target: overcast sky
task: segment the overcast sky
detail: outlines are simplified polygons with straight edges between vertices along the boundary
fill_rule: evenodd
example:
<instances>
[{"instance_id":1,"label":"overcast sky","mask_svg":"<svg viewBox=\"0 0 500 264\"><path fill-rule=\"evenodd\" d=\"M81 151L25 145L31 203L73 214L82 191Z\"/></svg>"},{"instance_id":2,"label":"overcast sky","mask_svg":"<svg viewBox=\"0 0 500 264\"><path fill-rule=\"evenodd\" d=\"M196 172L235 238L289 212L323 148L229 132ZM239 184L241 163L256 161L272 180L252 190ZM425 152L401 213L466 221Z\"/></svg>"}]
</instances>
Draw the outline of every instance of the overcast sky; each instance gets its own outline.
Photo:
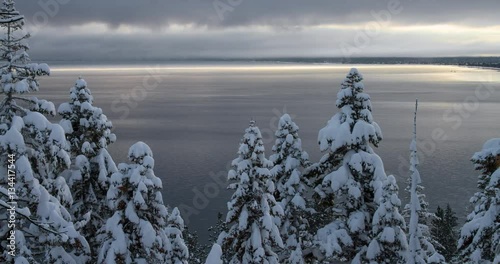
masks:
<instances>
[{"instance_id":1,"label":"overcast sky","mask_svg":"<svg viewBox=\"0 0 500 264\"><path fill-rule=\"evenodd\" d=\"M26 17L29 31L34 35L31 41L31 57L60 60L90 59L94 60L202 57L248 57L315 56L355 57L364 56L425 56L500 55L500 0L343 0L152 0L17 0L17 7Z\"/></svg>"}]
</instances>

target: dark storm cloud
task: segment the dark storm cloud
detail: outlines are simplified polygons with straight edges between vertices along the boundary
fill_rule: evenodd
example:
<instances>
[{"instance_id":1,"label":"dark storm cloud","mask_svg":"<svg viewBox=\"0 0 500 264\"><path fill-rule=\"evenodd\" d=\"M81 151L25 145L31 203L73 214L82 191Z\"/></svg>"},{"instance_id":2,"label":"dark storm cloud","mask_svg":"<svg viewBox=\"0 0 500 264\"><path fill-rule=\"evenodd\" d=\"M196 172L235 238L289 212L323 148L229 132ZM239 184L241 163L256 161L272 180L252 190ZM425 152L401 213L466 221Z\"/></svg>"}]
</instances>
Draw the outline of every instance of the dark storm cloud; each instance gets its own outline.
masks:
<instances>
[{"instance_id":1,"label":"dark storm cloud","mask_svg":"<svg viewBox=\"0 0 500 264\"><path fill-rule=\"evenodd\" d=\"M63 26L84 24L90 22L101 22L113 27L121 25L132 25L153 28L171 24L189 24L213 27L223 27L253 25L270 25L280 27L318 25L316 24L338 24L361 23L373 20L370 11L376 12L387 9L388 2L395 1L400 2L404 12L394 18L394 22L402 24L427 24L446 23L476 25L500 25L500 17L497 13L500 9L500 1L496 0L473 1L467 0L345 0L341 1L325 0L191 0L17 0L17 8L25 14L29 23L46 22L52 26ZM219 7L224 19L220 19L214 3Z\"/></svg>"}]
</instances>

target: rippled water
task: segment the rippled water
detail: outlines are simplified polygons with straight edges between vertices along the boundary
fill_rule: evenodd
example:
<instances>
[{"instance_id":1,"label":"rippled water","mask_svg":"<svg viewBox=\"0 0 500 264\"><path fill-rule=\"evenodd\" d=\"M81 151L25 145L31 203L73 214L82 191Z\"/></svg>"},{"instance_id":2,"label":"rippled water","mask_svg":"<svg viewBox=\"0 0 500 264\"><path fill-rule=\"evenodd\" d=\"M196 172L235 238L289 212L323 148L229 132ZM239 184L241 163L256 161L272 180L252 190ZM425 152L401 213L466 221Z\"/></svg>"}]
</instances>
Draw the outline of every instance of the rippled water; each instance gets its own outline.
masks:
<instances>
[{"instance_id":1,"label":"rippled water","mask_svg":"<svg viewBox=\"0 0 500 264\"><path fill-rule=\"evenodd\" d=\"M207 236L206 229L215 222L217 212L224 211L231 193L224 190L219 180L225 173L228 162L235 158L239 141L251 118L256 119L263 134L269 156L273 140L272 132L276 127L279 116L285 111L290 113L299 126L304 147L310 154L312 161L317 161L321 154L317 145L317 133L337 110L335 106L336 94L349 67L344 65L256 64L191 64L165 65L57 65L52 67L52 76L43 79L39 96L59 104L67 99L69 89L79 75L84 77L95 97L95 105L101 107L113 122L118 141L110 148L117 163L126 161L126 151L130 145L139 140L146 142L153 148L156 162L156 173L164 182L164 199L171 207L183 205L184 215L192 230L199 231L204 240ZM407 175L405 163L412 131L414 100L419 98L418 137L421 142L421 173L431 208L450 203L462 219L468 211L468 200L476 189L476 174L469 159L487 139L499 136L500 88L500 73L496 71L448 66L355 65L365 76L366 92L371 95L375 118L384 133L384 140L376 151L382 157L387 172L396 175L401 189L405 186L404 179ZM210 197L199 199L199 192L206 192Z\"/></svg>"}]
</instances>

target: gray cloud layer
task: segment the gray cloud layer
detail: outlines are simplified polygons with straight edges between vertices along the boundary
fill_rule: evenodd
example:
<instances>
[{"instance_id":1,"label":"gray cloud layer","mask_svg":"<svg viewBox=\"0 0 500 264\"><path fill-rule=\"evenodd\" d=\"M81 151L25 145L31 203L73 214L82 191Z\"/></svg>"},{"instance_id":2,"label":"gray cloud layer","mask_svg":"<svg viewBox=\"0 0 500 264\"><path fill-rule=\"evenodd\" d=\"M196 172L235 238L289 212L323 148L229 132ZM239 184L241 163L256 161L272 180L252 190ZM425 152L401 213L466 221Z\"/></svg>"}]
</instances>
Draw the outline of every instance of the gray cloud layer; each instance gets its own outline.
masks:
<instances>
[{"instance_id":1,"label":"gray cloud layer","mask_svg":"<svg viewBox=\"0 0 500 264\"><path fill-rule=\"evenodd\" d=\"M390 24L383 25L383 32L371 38L355 56L442 56L499 54L500 32L487 32L483 34L471 34L478 28L500 25L500 1L496 0L327 0L17 0L17 8L25 15L29 27L33 33L31 54L33 58L72 60L156 59L186 57L250 57L283 56L346 56L341 50L341 43L355 44L356 38L368 22L376 20L372 13L387 12L389 3L394 3L401 12L391 15ZM427 32L425 28L418 31L402 30L390 32L390 27L400 25L431 25L448 24L473 27L465 33L455 32ZM88 25L90 22L108 25L103 34L102 27L87 26L76 29L69 26ZM133 33L116 30L120 26L134 26ZM314 25L337 25L332 28L318 28ZM181 30L168 25L190 25ZM263 30L255 26L270 26ZM213 3L220 8L218 13Z\"/></svg>"},{"instance_id":2,"label":"gray cloud layer","mask_svg":"<svg viewBox=\"0 0 500 264\"><path fill-rule=\"evenodd\" d=\"M317 56L323 56L342 57L346 55L341 49L341 43L348 43L353 45L353 32L342 30L311 29L298 31L261 32L249 31L184 33L184 32L156 34L136 34L132 36L120 34L97 34L93 35L76 33L58 34L50 32L37 35L31 43L34 48L30 54L35 58L59 60L76 60L81 59L104 60L131 60L154 59L214 57L267 57L292 56L296 57ZM487 43L477 40L458 43L462 36L458 33L445 40L438 41L439 35L428 35L424 37L410 33L384 34L372 39L366 47L361 48L351 56L454 56L469 55L498 54L498 42Z\"/></svg>"},{"instance_id":3,"label":"gray cloud layer","mask_svg":"<svg viewBox=\"0 0 500 264\"><path fill-rule=\"evenodd\" d=\"M500 0L481 0L477 1L463 0L315 0L165 0L41 0L31 1L24 0L17 2L18 9L24 13L30 22L45 20L41 17L36 17L42 12L49 14L49 23L53 26L77 25L89 22L101 22L113 26L127 24L154 27L171 24L192 24L219 27L254 25L270 25L282 27L295 26L303 26L319 24L340 24L366 22L372 19L369 12L387 9L387 4L391 1L399 1L404 11L393 20L402 24L424 24L449 23L479 25L500 25L500 17L497 13L500 9ZM220 20L214 6L215 1L220 8L227 7L230 11L224 13L224 19Z\"/></svg>"}]
</instances>

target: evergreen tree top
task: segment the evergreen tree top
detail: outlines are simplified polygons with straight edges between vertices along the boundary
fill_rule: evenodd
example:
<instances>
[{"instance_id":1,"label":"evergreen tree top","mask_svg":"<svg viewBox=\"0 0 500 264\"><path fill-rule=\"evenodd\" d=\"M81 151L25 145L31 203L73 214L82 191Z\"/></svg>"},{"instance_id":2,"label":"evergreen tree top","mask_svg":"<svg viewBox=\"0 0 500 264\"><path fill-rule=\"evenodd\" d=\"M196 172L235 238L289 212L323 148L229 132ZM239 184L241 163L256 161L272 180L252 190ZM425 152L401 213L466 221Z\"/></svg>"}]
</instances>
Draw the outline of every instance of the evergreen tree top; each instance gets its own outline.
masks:
<instances>
[{"instance_id":1,"label":"evergreen tree top","mask_svg":"<svg viewBox=\"0 0 500 264\"><path fill-rule=\"evenodd\" d=\"M299 131L299 127L292 121L292 119L289 114L284 114L280 119L278 124L278 128L275 135L278 137L288 134L294 134L298 132ZM286 134L282 133L285 132L286 132Z\"/></svg>"},{"instance_id":2,"label":"evergreen tree top","mask_svg":"<svg viewBox=\"0 0 500 264\"><path fill-rule=\"evenodd\" d=\"M64 116L64 115L71 114L72 111L85 111L89 112L94 111L98 111L100 115L103 111L98 108L92 108L93 101L93 97L91 93L90 89L87 88L87 84L85 80L79 77L74 86L70 88L70 103L62 103L58 109L58 113ZM71 109L77 105L78 109Z\"/></svg>"},{"instance_id":3,"label":"evergreen tree top","mask_svg":"<svg viewBox=\"0 0 500 264\"><path fill-rule=\"evenodd\" d=\"M148 159L144 159L147 157L153 158L153 153L149 146L143 142L142 143L141 141L136 143L129 148L128 157L131 162L139 164L144 164Z\"/></svg>"},{"instance_id":4,"label":"evergreen tree top","mask_svg":"<svg viewBox=\"0 0 500 264\"><path fill-rule=\"evenodd\" d=\"M309 157L308 153L302 150L302 142L298 134L299 128L292 120L288 114L284 114L280 119L278 124L278 128L275 134L276 140L272 150L275 153L271 155L269 159L276 165L282 165L288 168L287 170L294 168L299 165L305 166L309 166ZM294 163L294 166L290 166L293 164L286 164L287 160ZM295 164L297 162L300 164Z\"/></svg>"},{"instance_id":5,"label":"evergreen tree top","mask_svg":"<svg viewBox=\"0 0 500 264\"><path fill-rule=\"evenodd\" d=\"M87 86L87 84L83 78L80 77L70 89L70 101L61 104L58 109L57 113L63 117L59 123L64 129L71 145L71 149L74 155L84 154L87 158L92 158L99 155L110 144L116 142L116 135L111 133L112 123L103 112L101 108L93 106L93 97L90 90Z\"/></svg>"},{"instance_id":6,"label":"evergreen tree top","mask_svg":"<svg viewBox=\"0 0 500 264\"><path fill-rule=\"evenodd\" d=\"M363 78L357 69L351 69L341 85L341 88L337 95L336 106L341 110L328 122L327 126L320 130L318 137L321 151L325 151L329 149L331 152L344 151L350 149L370 151L368 142L377 147L382 138L382 133L380 128L377 123L373 121L370 96L364 92Z\"/></svg>"},{"instance_id":7,"label":"evergreen tree top","mask_svg":"<svg viewBox=\"0 0 500 264\"><path fill-rule=\"evenodd\" d=\"M178 228L182 231L184 230L184 221L181 216L179 210L176 206L172 211L168 218L168 223Z\"/></svg>"},{"instance_id":8,"label":"evergreen tree top","mask_svg":"<svg viewBox=\"0 0 500 264\"><path fill-rule=\"evenodd\" d=\"M79 78L75 83L75 86L71 89L70 94L70 98L73 103L81 103L79 104L86 102L90 104L94 103L93 102L93 96L92 96L90 91L87 87L87 84L85 80L80 77Z\"/></svg>"},{"instance_id":9,"label":"evergreen tree top","mask_svg":"<svg viewBox=\"0 0 500 264\"><path fill-rule=\"evenodd\" d=\"M256 126L256 122L251 120L249 126L246 130L245 128L245 133L240 143L240 146L237 153L238 153L239 157L233 161L233 166L237 163L242 161L247 160L254 164L259 164L264 167L269 167L273 164L267 160L264 154L265 150L260 129Z\"/></svg>"},{"instance_id":10,"label":"evergreen tree top","mask_svg":"<svg viewBox=\"0 0 500 264\"><path fill-rule=\"evenodd\" d=\"M340 110L345 106L350 106L354 110L359 110L355 108L367 109L367 110L371 111L371 103L369 103L370 97L367 94L363 93L364 89L363 80L363 76L359 73L357 69L353 68L349 72L344 80L341 85L341 90L338 92L336 105ZM366 100L368 103L361 103ZM351 114L350 112L345 114Z\"/></svg>"}]
</instances>

